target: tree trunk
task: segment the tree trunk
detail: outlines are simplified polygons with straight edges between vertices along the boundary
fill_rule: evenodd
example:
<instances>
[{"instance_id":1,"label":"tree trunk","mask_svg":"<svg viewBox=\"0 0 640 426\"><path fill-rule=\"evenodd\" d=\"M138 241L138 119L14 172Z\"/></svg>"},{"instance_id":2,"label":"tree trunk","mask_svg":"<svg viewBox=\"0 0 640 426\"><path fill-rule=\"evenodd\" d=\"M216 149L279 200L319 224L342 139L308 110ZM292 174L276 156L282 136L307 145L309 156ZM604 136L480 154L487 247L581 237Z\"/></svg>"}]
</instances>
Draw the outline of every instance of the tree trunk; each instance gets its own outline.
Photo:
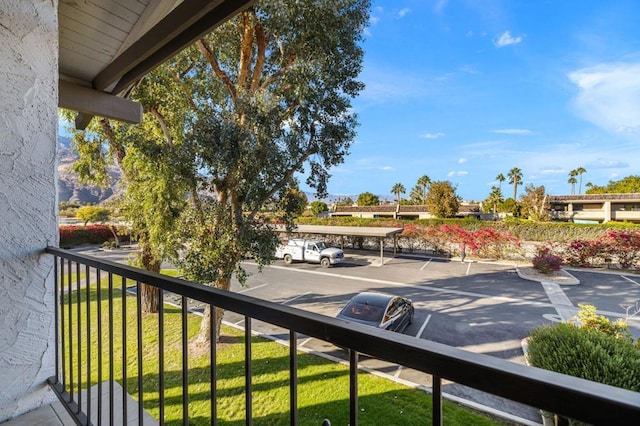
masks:
<instances>
[{"instance_id":1,"label":"tree trunk","mask_svg":"<svg viewBox=\"0 0 640 426\"><path fill-rule=\"evenodd\" d=\"M142 283L141 282L140 292L142 311L146 313L156 313L158 312L162 302L161 295L162 294L160 289L156 287ZM146 270L158 273L160 271L161 261L157 260L153 255L150 248L147 244L143 243L142 248L141 261L143 266Z\"/></svg>"},{"instance_id":2,"label":"tree trunk","mask_svg":"<svg viewBox=\"0 0 640 426\"><path fill-rule=\"evenodd\" d=\"M211 310L209 304L205 308L199 332L194 341L197 344L201 345L210 343L211 329ZM224 309L215 306L215 334L216 343L220 338L220 333L221 325L224 314ZM230 290L230 277L223 277L214 284L215 287L226 291Z\"/></svg>"}]
</instances>

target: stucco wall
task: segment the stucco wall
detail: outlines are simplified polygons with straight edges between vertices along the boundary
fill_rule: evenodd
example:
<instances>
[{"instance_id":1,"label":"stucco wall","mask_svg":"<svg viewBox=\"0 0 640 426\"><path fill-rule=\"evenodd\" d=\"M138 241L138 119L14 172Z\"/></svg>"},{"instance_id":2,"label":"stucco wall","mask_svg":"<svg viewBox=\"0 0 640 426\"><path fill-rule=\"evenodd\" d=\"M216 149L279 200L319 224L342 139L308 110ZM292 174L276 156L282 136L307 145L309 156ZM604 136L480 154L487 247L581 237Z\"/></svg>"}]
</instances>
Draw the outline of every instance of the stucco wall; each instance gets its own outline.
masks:
<instances>
[{"instance_id":1,"label":"stucco wall","mask_svg":"<svg viewBox=\"0 0 640 426\"><path fill-rule=\"evenodd\" d=\"M2 0L0 10L0 360L0 422L36 408L52 399L52 393L45 384L46 378L54 374L53 303L53 261L51 256L41 254L44 247L57 244L56 191L56 163L55 146L57 127L57 67L58 45L57 0Z\"/></svg>"}]
</instances>

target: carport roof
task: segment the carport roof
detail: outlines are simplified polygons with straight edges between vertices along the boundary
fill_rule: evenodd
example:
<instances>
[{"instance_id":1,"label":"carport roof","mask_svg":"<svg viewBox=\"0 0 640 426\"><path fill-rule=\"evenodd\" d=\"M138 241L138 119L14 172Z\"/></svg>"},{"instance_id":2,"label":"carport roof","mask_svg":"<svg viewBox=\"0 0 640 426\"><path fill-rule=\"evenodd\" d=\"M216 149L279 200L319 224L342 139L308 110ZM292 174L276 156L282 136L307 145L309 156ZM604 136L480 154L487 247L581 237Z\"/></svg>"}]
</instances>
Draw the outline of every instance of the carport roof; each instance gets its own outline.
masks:
<instances>
[{"instance_id":1,"label":"carport roof","mask_svg":"<svg viewBox=\"0 0 640 426\"><path fill-rule=\"evenodd\" d=\"M342 236L354 236L371 237L386 238L401 233L404 228L382 227L363 227L341 226L311 225L299 225L291 231L292 233L305 234L335 235ZM277 229L280 231L285 232L285 228L281 226Z\"/></svg>"}]
</instances>

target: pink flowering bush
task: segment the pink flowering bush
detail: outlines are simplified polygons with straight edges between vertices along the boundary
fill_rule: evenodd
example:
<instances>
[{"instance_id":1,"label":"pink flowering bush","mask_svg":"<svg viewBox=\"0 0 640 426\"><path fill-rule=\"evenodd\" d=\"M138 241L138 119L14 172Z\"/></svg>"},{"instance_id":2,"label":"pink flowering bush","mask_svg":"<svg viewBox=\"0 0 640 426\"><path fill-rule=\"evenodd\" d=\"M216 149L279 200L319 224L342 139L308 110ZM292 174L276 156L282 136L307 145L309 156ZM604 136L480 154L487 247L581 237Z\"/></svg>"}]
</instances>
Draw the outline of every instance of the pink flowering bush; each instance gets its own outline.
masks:
<instances>
[{"instance_id":1,"label":"pink flowering bush","mask_svg":"<svg viewBox=\"0 0 640 426\"><path fill-rule=\"evenodd\" d=\"M548 274L559 271L561 267L562 262L562 258L552 253L551 249L547 247L540 247L532 260L533 266L537 271L544 274Z\"/></svg>"}]
</instances>

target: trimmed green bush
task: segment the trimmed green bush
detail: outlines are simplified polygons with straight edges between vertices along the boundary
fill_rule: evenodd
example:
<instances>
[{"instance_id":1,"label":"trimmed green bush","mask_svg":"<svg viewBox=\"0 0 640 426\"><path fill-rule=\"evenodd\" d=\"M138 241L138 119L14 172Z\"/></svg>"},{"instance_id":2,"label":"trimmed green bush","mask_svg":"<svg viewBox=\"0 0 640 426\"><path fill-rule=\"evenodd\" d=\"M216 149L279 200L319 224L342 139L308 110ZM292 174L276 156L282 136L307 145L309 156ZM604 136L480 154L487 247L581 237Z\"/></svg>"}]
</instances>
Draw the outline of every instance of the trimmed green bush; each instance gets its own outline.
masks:
<instances>
[{"instance_id":1,"label":"trimmed green bush","mask_svg":"<svg viewBox=\"0 0 640 426\"><path fill-rule=\"evenodd\" d=\"M564 323L558 325L541 327L533 331L528 346L528 360L533 366L630 390L640 392L640 351L630 341L612 336L595 330Z\"/></svg>"}]
</instances>

